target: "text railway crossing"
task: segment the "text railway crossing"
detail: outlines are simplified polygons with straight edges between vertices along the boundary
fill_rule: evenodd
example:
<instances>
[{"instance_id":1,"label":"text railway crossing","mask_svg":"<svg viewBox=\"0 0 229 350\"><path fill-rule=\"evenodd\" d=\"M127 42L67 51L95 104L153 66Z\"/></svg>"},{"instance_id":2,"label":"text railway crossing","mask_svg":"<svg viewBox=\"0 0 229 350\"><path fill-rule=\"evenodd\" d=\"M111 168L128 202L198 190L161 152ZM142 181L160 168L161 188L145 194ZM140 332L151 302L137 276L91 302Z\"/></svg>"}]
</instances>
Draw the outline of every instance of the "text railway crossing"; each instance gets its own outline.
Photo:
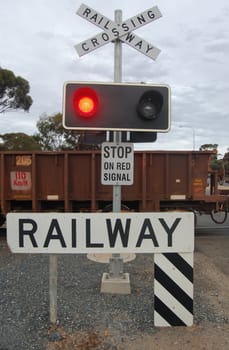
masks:
<instances>
[{"instance_id":1,"label":"text railway crossing","mask_svg":"<svg viewBox=\"0 0 229 350\"><path fill-rule=\"evenodd\" d=\"M151 44L141 38L132 32L132 31L141 27L161 17L162 15L158 7L155 6L136 15L119 24L116 23L102 14L86 5L82 4L78 10L77 14L88 21L94 24L104 31L76 45L75 46L77 52L80 57L114 40L118 39L132 47L138 51L152 59L156 60L161 50Z\"/></svg>"}]
</instances>

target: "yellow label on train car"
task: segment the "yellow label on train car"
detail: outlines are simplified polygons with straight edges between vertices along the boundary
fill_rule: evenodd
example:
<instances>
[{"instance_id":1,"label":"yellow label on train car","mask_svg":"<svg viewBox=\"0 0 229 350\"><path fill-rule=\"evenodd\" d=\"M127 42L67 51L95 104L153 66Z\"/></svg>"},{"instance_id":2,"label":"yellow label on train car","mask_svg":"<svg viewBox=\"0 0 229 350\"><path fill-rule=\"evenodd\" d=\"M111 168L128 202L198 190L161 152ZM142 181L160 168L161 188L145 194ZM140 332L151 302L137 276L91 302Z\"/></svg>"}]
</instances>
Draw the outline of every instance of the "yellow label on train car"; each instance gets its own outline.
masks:
<instances>
[{"instance_id":1,"label":"yellow label on train car","mask_svg":"<svg viewBox=\"0 0 229 350\"><path fill-rule=\"evenodd\" d=\"M19 166L30 166L32 163L32 159L31 155L17 155L16 158L16 165Z\"/></svg>"},{"instance_id":2,"label":"yellow label on train car","mask_svg":"<svg viewBox=\"0 0 229 350\"><path fill-rule=\"evenodd\" d=\"M194 194L204 194L205 192L205 187L202 179L200 178L195 178L193 181L193 188Z\"/></svg>"}]
</instances>

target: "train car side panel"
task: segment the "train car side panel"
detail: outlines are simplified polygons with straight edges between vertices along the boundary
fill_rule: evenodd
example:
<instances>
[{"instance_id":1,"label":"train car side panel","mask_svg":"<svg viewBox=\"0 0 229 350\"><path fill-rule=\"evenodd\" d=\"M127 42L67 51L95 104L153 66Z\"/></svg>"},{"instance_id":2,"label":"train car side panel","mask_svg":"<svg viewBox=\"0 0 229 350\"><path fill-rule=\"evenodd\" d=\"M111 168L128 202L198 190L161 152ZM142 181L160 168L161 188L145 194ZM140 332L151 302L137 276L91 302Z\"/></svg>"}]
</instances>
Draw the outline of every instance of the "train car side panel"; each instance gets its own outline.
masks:
<instances>
[{"instance_id":1,"label":"train car side panel","mask_svg":"<svg viewBox=\"0 0 229 350\"><path fill-rule=\"evenodd\" d=\"M0 166L0 191L1 211L3 215L11 211L94 211L111 210L113 195L112 186L101 185L101 155L99 151L64 151L62 152L0 152L1 157ZM137 211L186 210L201 211L209 214L214 210L227 210L228 202L228 196L220 196L217 191L217 182L213 179L214 184L210 187L210 191L206 192L206 188L209 172L208 165L212 152L186 151L139 151L134 153L134 183L130 186L122 186L122 202L124 207Z\"/></svg>"}]
</instances>

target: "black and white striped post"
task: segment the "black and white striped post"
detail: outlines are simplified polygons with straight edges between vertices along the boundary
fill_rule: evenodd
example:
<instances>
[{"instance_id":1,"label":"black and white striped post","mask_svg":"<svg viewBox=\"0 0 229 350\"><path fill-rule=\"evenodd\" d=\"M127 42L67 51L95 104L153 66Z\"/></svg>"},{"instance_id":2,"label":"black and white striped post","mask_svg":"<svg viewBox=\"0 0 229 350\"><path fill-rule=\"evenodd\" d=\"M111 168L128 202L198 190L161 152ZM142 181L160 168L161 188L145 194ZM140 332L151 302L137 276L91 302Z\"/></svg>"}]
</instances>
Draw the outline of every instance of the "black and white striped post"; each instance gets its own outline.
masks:
<instances>
[{"instance_id":1,"label":"black and white striped post","mask_svg":"<svg viewBox=\"0 0 229 350\"><path fill-rule=\"evenodd\" d=\"M184 253L159 253L154 255L154 325L159 327L178 326L191 326L193 323L193 252L186 252Z\"/></svg>"}]
</instances>

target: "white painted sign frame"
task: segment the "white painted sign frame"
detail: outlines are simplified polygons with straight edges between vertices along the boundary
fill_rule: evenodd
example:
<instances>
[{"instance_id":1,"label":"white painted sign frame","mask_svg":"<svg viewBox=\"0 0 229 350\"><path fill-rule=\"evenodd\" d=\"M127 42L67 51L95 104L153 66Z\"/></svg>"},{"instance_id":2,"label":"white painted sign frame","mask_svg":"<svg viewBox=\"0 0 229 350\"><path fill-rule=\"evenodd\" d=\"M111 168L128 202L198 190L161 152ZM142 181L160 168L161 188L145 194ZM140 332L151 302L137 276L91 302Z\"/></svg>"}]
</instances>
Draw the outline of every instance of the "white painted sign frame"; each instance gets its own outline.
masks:
<instances>
[{"instance_id":1,"label":"white painted sign frame","mask_svg":"<svg viewBox=\"0 0 229 350\"><path fill-rule=\"evenodd\" d=\"M193 213L181 213L177 212L169 213L136 213L131 212L127 213L11 213L7 214L7 242L10 248L13 253L44 253L48 254L105 253L141 253L192 252L194 249L194 217Z\"/></svg>"}]
</instances>

